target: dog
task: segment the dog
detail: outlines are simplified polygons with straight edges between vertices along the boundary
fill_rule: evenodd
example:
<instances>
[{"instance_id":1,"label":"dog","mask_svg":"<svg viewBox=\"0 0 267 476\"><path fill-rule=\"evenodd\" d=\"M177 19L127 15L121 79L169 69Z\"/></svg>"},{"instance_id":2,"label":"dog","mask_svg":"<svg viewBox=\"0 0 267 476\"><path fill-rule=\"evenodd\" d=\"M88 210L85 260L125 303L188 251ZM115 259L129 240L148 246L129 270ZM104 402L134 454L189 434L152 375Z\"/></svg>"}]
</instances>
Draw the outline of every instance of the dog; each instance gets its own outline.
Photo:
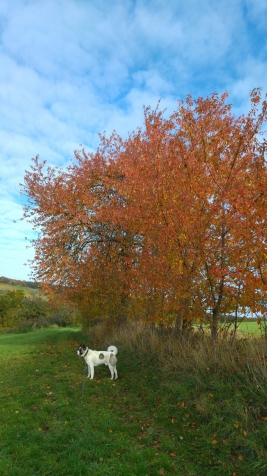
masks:
<instances>
[{"instance_id":1,"label":"dog","mask_svg":"<svg viewBox=\"0 0 267 476\"><path fill-rule=\"evenodd\" d=\"M109 346L107 351L98 351L89 349L86 345L81 344L77 352L77 355L84 358L86 363L88 366L88 378L93 379L94 377L94 367L103 364L107 365L109 367L111 374L111 379L115 378L116 380L118 377L118 375L116 367L118 350L116 346Z\"/></svg>"}]
</instances>

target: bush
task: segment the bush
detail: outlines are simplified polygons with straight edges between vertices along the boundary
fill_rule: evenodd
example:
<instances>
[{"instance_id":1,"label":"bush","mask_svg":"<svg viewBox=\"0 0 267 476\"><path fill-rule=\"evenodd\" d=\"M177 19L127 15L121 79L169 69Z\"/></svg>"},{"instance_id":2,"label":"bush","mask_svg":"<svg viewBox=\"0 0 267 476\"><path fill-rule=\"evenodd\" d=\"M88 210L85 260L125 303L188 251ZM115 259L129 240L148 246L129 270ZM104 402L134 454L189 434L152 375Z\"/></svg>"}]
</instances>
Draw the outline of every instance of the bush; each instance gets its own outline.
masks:
<instances>
[{"instance_id":1,"label":"bush","mask_svg":"<svg viewBox=\"0 0 267 476\"><path fill-rule=\"evenodd\" d=\"M9 291L5 294L0 296L0 327L13 327L16 322L16 314L19 310L25 297L24 291L19 290L14 291Z\"/></svg>"},{"instance_id":2,"label":"bush","mask_svg":"<svg viewBox=\"0 0 267 476\"><path fill-rule=\"evenodd\" d=\"M11 292L11 297L10 295L0 296L0 328L5 331L12 329L21 332L27 332L31 330L52 326L65 327L73 325L78 325L80 317L78 311L70 307L66 304L59 303L56 307L49 302L39 297L29 298L19 291L20 294L15 296L12 294L13 293L18 293L16 290L15 292Z\"/></svg>"}]
</instances>

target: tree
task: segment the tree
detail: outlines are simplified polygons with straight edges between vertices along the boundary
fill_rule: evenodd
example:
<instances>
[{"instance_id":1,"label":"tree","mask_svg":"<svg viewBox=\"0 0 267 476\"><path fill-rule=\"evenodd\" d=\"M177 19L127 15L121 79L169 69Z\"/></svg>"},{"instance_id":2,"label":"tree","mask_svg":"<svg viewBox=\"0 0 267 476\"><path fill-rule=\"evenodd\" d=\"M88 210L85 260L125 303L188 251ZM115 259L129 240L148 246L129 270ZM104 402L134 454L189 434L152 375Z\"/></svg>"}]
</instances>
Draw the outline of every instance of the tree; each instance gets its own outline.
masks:
<instances>
[{"instance_id":1,"label":"tree","mask_svg":"<svg viewBox=\"0 0 267 476\"><path fill-rule=\"evenodd\" d=\"M144 129L139 129L124 140L115 133L109 138L102 136L100 146L94 155L83 151L75 151L76 162L66 170L48 168L45 172L45 163L40 163L38 157L34 159L31 171L27 172L22 190L30 199L24 215L40 232L35 244L34 277L47 289L61 289L62 295L78 300L87 313L110 315L124 315L170 324L181 321L185 324L197 317L210 322L214 342L217 336L220 319L230 313L244 312L247 308L261 310L266 283L266 210L266 139L261 134L267 111L266 100L262 102L260 92L257 88L251 94L251 108L247 116L235 117L226 101L227 93L194 100L188 95L186 102L180 101L176 110L167 120L159 109L145 108Z\"/></svg>"},{"instance_id":2,"label":"tree","mask_svg":"<svg viewBox=\"0 0 267 476\"><path fill-rule=\"evenodd\" d=\"M16 290L14 291L8 291L6 294L0 295L0 327L10 327L14 324L16 324L16 319L13 314L20 308L23 301L25 297L24 291L20 290Z\"/></svg>"}]
</instances>

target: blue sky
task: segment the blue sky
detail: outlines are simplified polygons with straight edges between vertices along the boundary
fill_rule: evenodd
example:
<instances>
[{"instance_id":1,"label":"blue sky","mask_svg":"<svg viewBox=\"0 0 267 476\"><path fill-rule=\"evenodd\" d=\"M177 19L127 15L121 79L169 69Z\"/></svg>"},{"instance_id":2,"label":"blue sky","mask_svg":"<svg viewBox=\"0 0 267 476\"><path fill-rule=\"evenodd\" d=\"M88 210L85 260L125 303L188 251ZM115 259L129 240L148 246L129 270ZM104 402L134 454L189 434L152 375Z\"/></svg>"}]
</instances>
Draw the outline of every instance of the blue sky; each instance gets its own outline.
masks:
<instances>
[{"instance_id":1,"label":"blue sky","mask_svg":"<svg viewBox=\"0 0 267 476\"><path fill-rule=\"evenodd\" d=\"M22 198L19 194L19 183L23 182L24 172L30 165L30 159L38 154L51 165L66 167L73 158L73 150L83 145L87 151L94 151L98 144L98 133L105 130L108 134L114 129L124 137L143 123L143 105L155 107L160 97L162 106L170 115L176 107L177 101L190 93L193 97L206 96L215 91L222 93L227 89L235 114L247 113L249 106L249 91L256 87L262 87L263 93L267 93L267 0L33 0L1 0L0 7L0 275L16 279L29 279L30 267L23 264L33 257L33 249L25 247L34 236L29 224L19 220L22 216Z\"/></svg>"}]
</instances>

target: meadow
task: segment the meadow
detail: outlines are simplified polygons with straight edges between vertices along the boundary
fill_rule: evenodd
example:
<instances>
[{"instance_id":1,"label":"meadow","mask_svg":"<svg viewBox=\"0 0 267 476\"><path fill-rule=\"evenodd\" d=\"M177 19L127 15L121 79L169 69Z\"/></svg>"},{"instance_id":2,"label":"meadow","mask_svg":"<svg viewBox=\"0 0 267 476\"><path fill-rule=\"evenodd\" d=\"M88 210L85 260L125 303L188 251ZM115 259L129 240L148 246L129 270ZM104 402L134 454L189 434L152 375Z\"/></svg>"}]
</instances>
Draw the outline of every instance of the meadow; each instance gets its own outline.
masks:
<instances>
[{"instance_id":1,"label":"meadow","mask_svg":"<svg viewBox=\"0 0 267 476\"><path fill-rule=\"evenodd\" d=\"M49 329L23 334L0 335L1 432L0 475L5 476L59 475L64 476L80 475L101 476L145 476L168 475L191 476L264 476L267 472L266 428L267 424L267 389L265 343L252 338L230 344L225 343L212 350L207 342L180 343L172 337L146 332L141 328L109 329L102 325L93 328L85 337L78 328ZM97 367L93 381L86 378L84 361L75 354L81 341L93 348L104 348L111 343L118 346L118 380L110 380L108 367L104 366Z\"/></svg>"},{"instance_id":2,"label":"meadow","mask_svg":"<svg viewBox=\"0 0 267 476\"><path fill-rule=\"evenodd\" d=\"M24 292L25 296L29 297L34 296L38 296L39 294L39 290L34 288L29 287L27 286L17 285L6 283L0 282L0 294L5 294L9 291L14 291L21 290Z\"/></svg>"},{"instance_id":3,"label":"meadow","mask_svg":"<svg viewBox=\"0 0 267 476\"><path fill-rule=\"evenodd\" d=\"M245 335L248 334L254 334L258 335L261 334L262 329L261 328L257 322L256 318L255 321L255 322L244 321L240 323L239 328Z\"/></svg>"}]
</instances>

